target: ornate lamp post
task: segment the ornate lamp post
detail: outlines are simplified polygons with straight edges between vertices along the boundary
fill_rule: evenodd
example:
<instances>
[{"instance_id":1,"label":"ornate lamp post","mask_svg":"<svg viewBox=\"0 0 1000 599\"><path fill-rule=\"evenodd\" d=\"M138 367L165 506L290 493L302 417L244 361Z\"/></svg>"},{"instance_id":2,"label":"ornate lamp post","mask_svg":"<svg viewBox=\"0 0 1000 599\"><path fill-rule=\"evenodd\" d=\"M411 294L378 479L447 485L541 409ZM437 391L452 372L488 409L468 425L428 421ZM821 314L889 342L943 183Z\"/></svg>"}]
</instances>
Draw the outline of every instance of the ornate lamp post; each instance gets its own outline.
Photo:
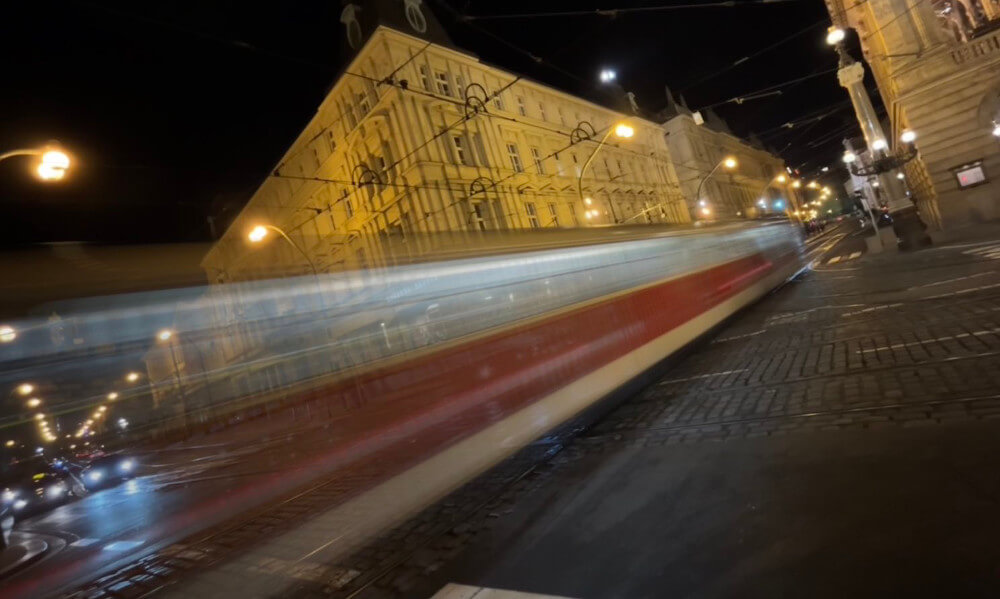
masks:
<instances>
[{"instance_id":1,"label":"ornate lamp post","mask_svg":"<svg viewBox=\"0 0 1000 599\"><path fill-rule=\"evenodd\" d=\"M871 155L871 160L863 166L856 161L845 161L855 175L877 178L893 222L894 235L911 247L926 240L925 225L920 220L914 203L907 195L898 174L902 165L916 157L917 152L913 144L916 136L910 132L904 132L903 143L895 152L890 151L888 142L863 83L864 67L848 55L842 44L845 36L844 30L837 27L830 27L826 39L827 43L835 47L840 57L838 81L848 92L861 130ZM888 249L896 249L896 244L891 240L885 239L882 244Z\"/></svg>"}]
</instances>

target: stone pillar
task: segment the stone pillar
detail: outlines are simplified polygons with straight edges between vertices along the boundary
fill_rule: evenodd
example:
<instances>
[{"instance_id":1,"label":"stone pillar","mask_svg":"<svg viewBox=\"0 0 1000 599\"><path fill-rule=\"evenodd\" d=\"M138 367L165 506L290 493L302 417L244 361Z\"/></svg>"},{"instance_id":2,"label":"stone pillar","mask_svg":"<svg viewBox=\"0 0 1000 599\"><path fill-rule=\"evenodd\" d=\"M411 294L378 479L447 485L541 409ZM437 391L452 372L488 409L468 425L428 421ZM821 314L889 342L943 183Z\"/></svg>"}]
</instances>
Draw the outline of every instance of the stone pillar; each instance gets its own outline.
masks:
<instances>
[{"instance_id":1,"label":"stone pillar","mask_svg":"<svg viewBox=\"0 0 1000 599\"><path fill-rule=\"evenodd\" d=\"M864 69L861 64L854 61L846 54L842 47L838 47L841 57L838 79L842 87L847 90L868 148L873 160L886 155L889 144L863 83ZM878 175L879 186L887 202L889 211L894 221L893 229L906 247L913 247L924 243L926 239L925 228L918 215L914 204L906 194L897 176L898 168Z\"/></svg>"}]
</instances>

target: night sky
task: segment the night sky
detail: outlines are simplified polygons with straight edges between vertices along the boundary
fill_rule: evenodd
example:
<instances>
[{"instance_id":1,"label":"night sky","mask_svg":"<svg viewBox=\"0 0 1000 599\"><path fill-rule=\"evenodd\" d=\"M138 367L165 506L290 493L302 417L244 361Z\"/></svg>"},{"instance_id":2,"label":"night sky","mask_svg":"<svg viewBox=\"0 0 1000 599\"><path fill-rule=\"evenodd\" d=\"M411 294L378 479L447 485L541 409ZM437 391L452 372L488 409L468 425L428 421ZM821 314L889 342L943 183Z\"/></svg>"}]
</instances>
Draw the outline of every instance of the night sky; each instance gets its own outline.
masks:
<instances>
[{"instance_id":1,"label":"night sky","mask_svg":"<svg viewBox=\"0 0 1000 599\"><path fill-rule=\"evenodd\" d=\"M0 29L0 46L5 57L0 112L0 150L34 146L55 138L72 151L77 162L67 182L43 186L30 176L27 159L0 162L0 218L5 246L56 241L131 243L209 240L208 215L225 223L251 194L312 115L339 71L340 2L293 0L263 4L209 1L162 3L55 1L42 3L22 2L6 6ZM595 15L457 21L456 15L489 15L690 4L694 0L603 0L599 2L426 0L459 45L489 62L577 94L593 96L600 68L615 68L621 86L635 93L641 107L653 111L665 106L665 84L696 109L836 67L836 55L823 41L829 19L821 0L738 1L736 6ZM790 164L808 173L827 163L836 168L842 134L856 134L852 113L834 72L781 88L782 95L715 107L739 136L756 132ZM819 121L784 130L781 124L838 109ZM536 64L510 45L544 59ZM852 35L853 55L861 57Z\"/></svg>"}]
</instances>

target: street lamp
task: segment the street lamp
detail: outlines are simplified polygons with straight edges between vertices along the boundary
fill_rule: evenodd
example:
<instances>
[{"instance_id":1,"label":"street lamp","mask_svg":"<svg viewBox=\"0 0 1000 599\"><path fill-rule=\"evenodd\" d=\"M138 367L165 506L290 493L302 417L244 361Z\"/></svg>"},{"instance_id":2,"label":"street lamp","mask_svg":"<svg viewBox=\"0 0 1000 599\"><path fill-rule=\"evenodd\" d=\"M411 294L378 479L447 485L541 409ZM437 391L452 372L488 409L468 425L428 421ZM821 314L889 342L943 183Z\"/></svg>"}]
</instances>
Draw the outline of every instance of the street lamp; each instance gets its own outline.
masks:
<instances>
[{"instance_id":1,"label":"street lamp","mask_svg":"<svg viewBox=\"0 0 1000 599\"><path fill-rule=\"evenodd\" d=\"M9 343L15 340L17 336L16 329L9 325L0 325L0 343Z\"/></svg>"},{"instance_id":2,"label":"street lamp","mask_svg":"<svg viewBox=\"0 0 1000 599\"><path fill-rule=\"evenodd\" d=\"M29 409L33 409L38 407L42 403L41 399L36 397L31 399L27 400L26 405Z\"/></svg>"},{"instance_id":3,"label":"street lamp","mask_svg":"<svg viewBox=\"0 0 1000 599\"><path fill-rule=\"evenodd\" d=\"M917 136L911 131L904 131L900 138L907 146L889 153L888 144L879 119L864 84L864 67L850 56L844 47L844 36L842 30L838 33L836 27L831 27L827 34L827 42L835 47L839 57L838 82L846 90L853 107L858 124L869 149L870 159L866 165L847 163L851 174L857 176L878 176L883 178L883 194L893 219L892 235L888 231L880 232L876 227L876 235L881 239L884 234L887 238L882 241L883 247L896 248L900 238L909 246L921 244L926 240L925 226L921 220L915 204L905 191L901 183L888 175L894 173L905 163L917 157L916 149L911 145Z\"/></svg>"},{"instance_id":4,"label":"street lamp","mask_svg":"<svg viewBox=\"0 0 1000 599\"><path fill-rule=\"evenodd\" d=\"M137 372L132 371L128 373L125 378L127 382L131 382L129 383L135 382L140 378L140 374Z\"/></svg>"},{"instance_id":5,"label":"street lamp","mask_svg":"<svg viewBox=\"0 0 1000 599\"><path fill-rule=\"evenodd\" d=\"M252 227L247 236L248 240L254 244L262 242L268 235L269 231L273 231L277 233L304 257L313 271L314 275L319 276L318 270L315 264L306 252L297 244L279 227L269 224L259 224Z\"/></svg>"},{"instance_id":6,"label":"street lamp","mask_svg":"<svg viewBox=\"0 0 1000 599\"><path fill-rule=\"evenodd\" d=\"M842 158L843 162L847 164L851 164L857 160L857 156L853 152L849 151L845 151Z\"/></svg>"},{"instance_id":7,"label":"street lamp","mask_svg":"<svg viewBox=\"0 0 1000 599\"><path fill-rule=\"evenodd\" d=\"M704 177L700 181L696 191L696 198L701 205L701 191L705 182L722 166L728 170L734 169L739 165L735 158L731 156L727 156L717 163L713 169ZM701 211L704 216L709 216L712 212L703 207Z\"/></svg>"},{"instance_id":8,"label":"street lamp","mask_svg":"<svg viewBox=\"0 0 1000 599\"><path fill-rule=\"evenodd\" d=\"M36 174L42 181L54 181L61 180L65 175L71 163L69 156L55 144L51 144L45 148L23 149L18 149L0 153L0 161L17 156L38 156L39 160L35 169Z\"/></svg>"},{"instance_id":9,"label":"street lamp","mask_svg":"<svg viewBox=\"0 0 1000 599\"><path fill-rule=\"evenodd\" d=\"M599 76L601 83L610 83L616 79L616 72L611 69L602 69Z\"/></svg>"},{"instance_id":10,"label":"street lamp","mask_svg":"<svg viewBox=\"0 0 1000 599\"><path fill-rule=\"evenodd\" d=\"M111 392L107 395L107 399L110 401L115 401L119 396L120 395L116 392Z\"/></svg>"},{"instance_id":11,"label":"street lamp","mask_svg":"<svg viewBox=\"0 0 1000 599\"><path fill-rule=\"evenodd\" d=\"M904 143L913 143L916 139L916 133L911 130L904 130L900 136L900 140Z\"/></svg>"},{"instance_id":12,"label":"street lamp","mask_svg":"<svg viewBox=\"0 0 1000 599\"><path fill-rule=\"evenodd\" d=\"M27 395L33 392L35 387L29 383L21 383L16 389L17 392L22 395Z\"/></svg>"},{"instance_id":13,"label":"street lamp","mask_svg":"<svg viewBox=\"0 0 1000 599\"><path fill-rule=\"evenodd\" d=\"M838 44L844 40L846 35L844 29L834 26L828 27L826 38L826 43L829 45L834 45Z\"/></svg>"},{"instance_id":14,"label":"street lamp","mask_svg":"<svg viewBox=\"0 0 1000 599\"><path fill-rule=\"evenodd\" d=\"M578 178L578 194L581 201L585 204L589 204L584 196L583 189L583 179L589 166L597 154L607 141L609 137L613 134L622 139L627 139L633 137L634 133L634 128L624 122L622 122L613 127L609 127L606 133L584 164L580 171ZM613 220L617 223L618 219L612 202L611 208Z\"/></svg>"}]
</instances>

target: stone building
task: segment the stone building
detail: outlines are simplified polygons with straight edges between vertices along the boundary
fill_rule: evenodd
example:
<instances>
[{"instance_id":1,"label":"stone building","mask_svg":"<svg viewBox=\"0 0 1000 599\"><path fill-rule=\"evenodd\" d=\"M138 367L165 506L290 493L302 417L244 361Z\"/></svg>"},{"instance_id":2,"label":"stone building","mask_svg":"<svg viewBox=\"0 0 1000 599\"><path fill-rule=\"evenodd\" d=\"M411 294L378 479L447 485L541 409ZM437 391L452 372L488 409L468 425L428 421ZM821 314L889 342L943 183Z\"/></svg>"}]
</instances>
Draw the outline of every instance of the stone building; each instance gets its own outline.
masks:
<instances>
[{"instance_id":1,"label":"stone building","mask_svg":"<svg viewBox=\"0 0 1000 599\"><path fill-rule=\"evenodd\" d=\"M453 46L426 6L419 2L367 2L363 10L349 3L342 14L350 61L305 128L202 263L212 282L264 277L274 270L309 269L301 253L306 253L318 271L383 264L381 241L419 233L573 227L623 222L682 223L691 221L659 123L642 117L633 102L616 111L494 67ZM302 252L288 243L248 244L247 231L261 222L281 228ZM635 132L628 140L613 136L597 151L605 132L624 121ZM577 180L593 152L598 151L583 174L581 194Z\"/></svg>"},{"instance_id":2,"label":"stone building","mask_svg":"<svg viewBox=\"0 0 1000 599\"><path fill-rule=\"evenodd\" d=\"M905 165L906 179L924 223L932 233L977 221L1000 217L1000 183L995 178L1000 171L1000 147L996 135L1000 135L1000 50L1000 4L993 0L871 0L863 3L852 0L825 0L835 25L857 31L863 52L888 111L891 127L889 144L899 145L901 133L908 129L916 131L919 156Z\"/></svg>"},{"instance_id":3,"label":"stone building","mask_svg":"<svg viewBox=\"0 0 1000 599\"><path fill-rule=\"evenodd\" d=\"M665 139L670 151L689 213L695 218L745 218L797 209L797 192L791 186L793 182L786 173L784 161L764 150L759 142L742 140L734 135L723 119L710 109L703 113L692 112L682 100L676 101L667 90L668 106L659 116L663 123ZM736 159L736 167L731 169L720 168L708 176L727 157Z\"/></svg>"}]
</instances>

